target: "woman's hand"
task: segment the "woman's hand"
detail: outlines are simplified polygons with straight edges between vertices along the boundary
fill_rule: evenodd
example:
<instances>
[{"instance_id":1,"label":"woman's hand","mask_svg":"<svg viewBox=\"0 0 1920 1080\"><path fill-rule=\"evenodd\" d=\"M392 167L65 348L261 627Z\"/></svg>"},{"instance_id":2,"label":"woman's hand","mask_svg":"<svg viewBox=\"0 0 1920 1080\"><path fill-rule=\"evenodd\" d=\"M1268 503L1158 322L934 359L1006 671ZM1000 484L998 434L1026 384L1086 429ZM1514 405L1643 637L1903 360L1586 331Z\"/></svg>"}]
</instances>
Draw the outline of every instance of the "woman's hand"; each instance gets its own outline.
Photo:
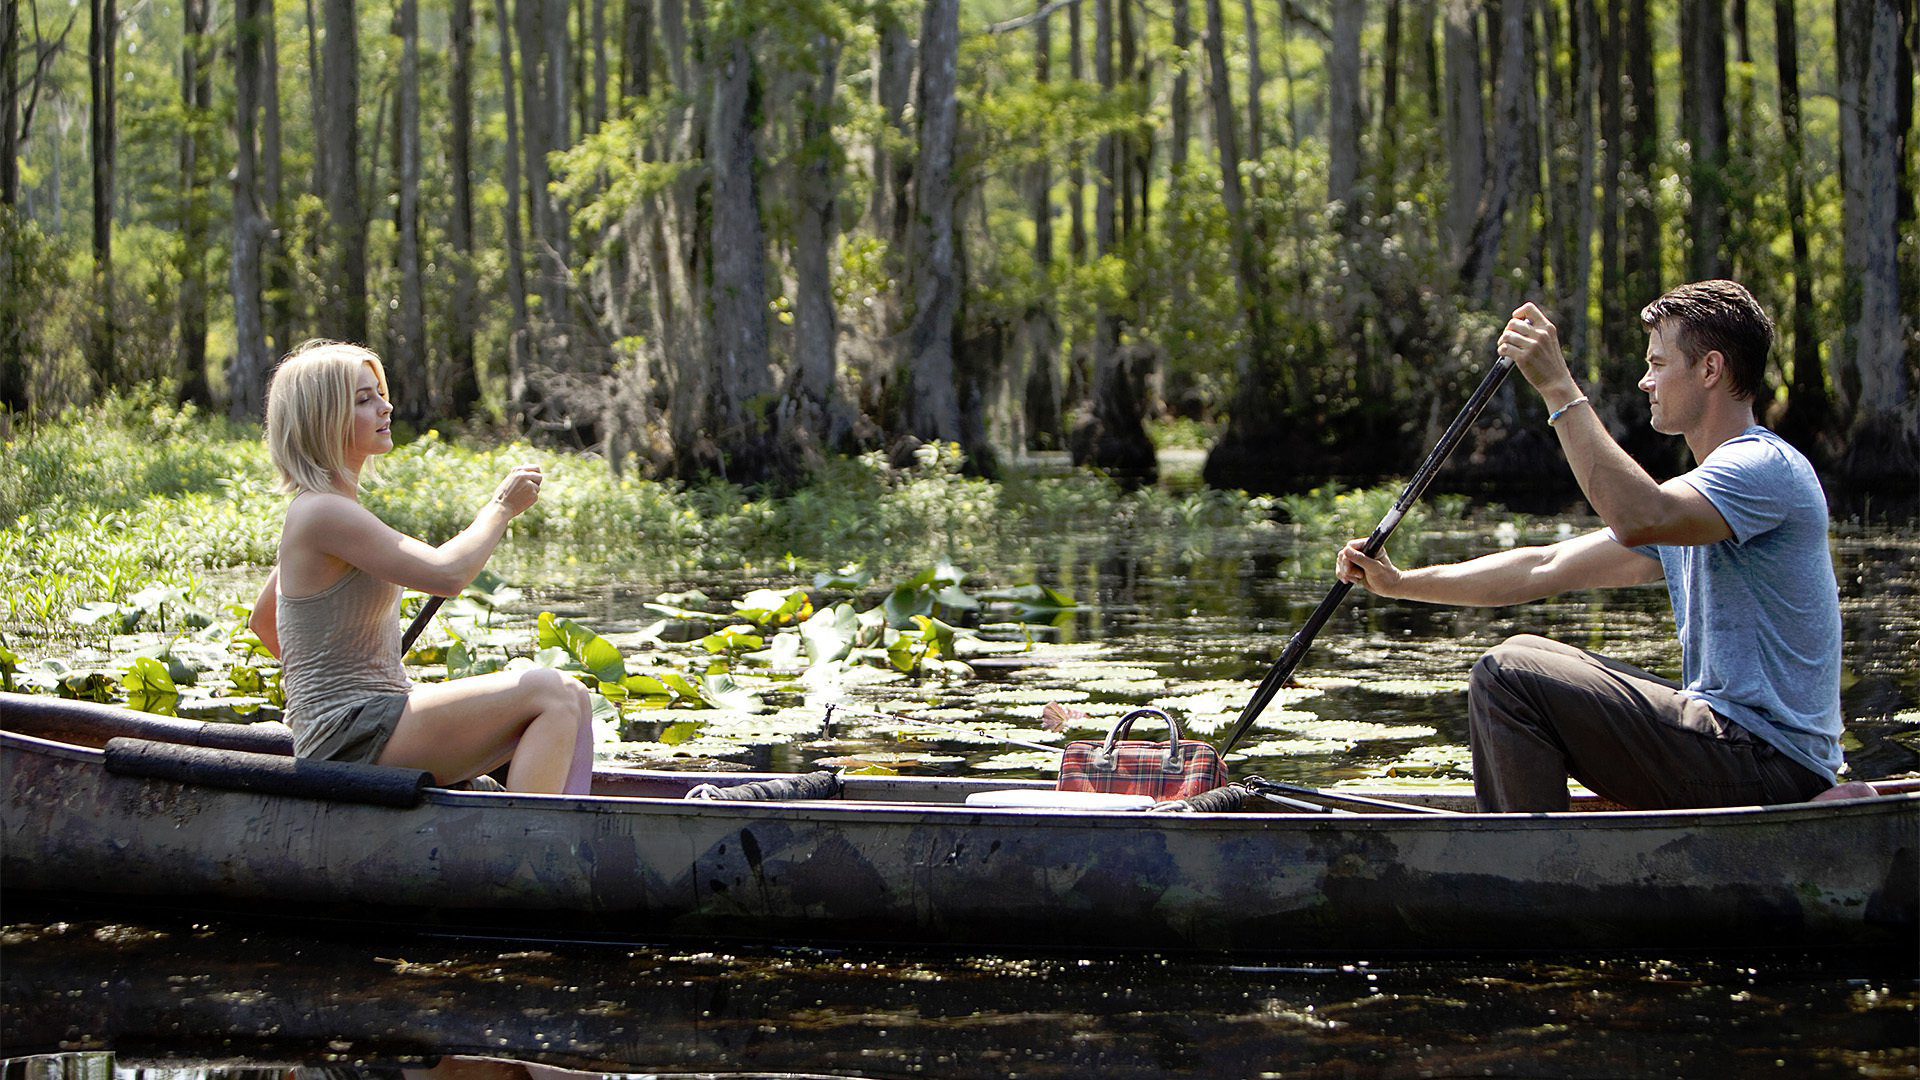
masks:
<instances>
[{"instance_id":1,"label":"woman's hand","mask_svg":"<svg viewBox=\"0 0 1920 1080\"><path fill-rule=\"evenodd\" d=\"M528 464L513 467L502 482L493 497L493 501L499 504L512 516L517 516L529 508L537 501L543 476L540 465Z\"/></svg>"},{"instance_id":2,"label":"woman's hand","mask_svg":"<svg viewBox=\"0 0 1920 1080\"><path fill-rule=\"evenodd\" d=\"M1391 561L1383 549L1376 558L1363 554L1365 539L1353 539L1339 551L1336 560L1336 574L1341 581L1361 586L1374 595L1393 597L1402 573Z\"/></svg>"}]
</instances>

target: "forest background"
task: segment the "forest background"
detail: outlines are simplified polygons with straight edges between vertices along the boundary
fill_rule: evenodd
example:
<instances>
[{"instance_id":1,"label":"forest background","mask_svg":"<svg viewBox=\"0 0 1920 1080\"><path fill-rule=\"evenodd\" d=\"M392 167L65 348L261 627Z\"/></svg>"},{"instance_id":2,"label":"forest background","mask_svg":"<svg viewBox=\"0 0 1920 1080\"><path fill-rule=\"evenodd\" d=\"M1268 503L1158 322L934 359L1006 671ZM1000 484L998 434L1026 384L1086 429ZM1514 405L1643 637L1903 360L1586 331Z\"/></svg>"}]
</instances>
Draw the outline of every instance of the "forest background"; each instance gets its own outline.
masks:
<instances>
[{"instance_id":1,"label":"forest background","mask_svg":"<svg viewBox=\"0 0 1920 1080\"><path fill-rule=\"evenodd\" d=\"M618 473L786 484L836 454L949 440L983 473L1031 450L1061 449L1130 481L1154 476L1153 430L1207 442L1209 483L1268 492L1407 472L1484 371L1497 328L1523 298L1543 303L1610 429L1660 475L1683 467L1681 446L1646 429L1638 308L1676 282L1731 275L1751 287L1780 324L1764 418L1811 455L1835 489L1913 497L1920 469L1920 236L1914 93L1920 22L1917 0L1366 0L359 0L3 0L0 35L0 426L44 423L107 392L142 384L239 420L258 419L272 360L311 335L366 342L385 355L401 425L497 429L599 452ZM1509 384L1453 467L1457 485L1566 484L1536 398Z\"/></svg>"}]
</instances>

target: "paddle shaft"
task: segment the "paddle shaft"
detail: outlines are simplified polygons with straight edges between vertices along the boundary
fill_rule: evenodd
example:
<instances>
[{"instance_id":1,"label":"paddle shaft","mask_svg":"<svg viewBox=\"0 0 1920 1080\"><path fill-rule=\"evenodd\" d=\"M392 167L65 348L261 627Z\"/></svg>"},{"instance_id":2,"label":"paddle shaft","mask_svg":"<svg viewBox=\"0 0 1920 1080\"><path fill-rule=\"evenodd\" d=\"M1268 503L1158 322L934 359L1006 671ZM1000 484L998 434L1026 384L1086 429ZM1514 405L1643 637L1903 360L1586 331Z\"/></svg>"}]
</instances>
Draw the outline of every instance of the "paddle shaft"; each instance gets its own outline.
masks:
<instances>
[{"instance_id":1,"label":"paddle shaft","mask_svg":"<svg viewBox=\"0 0 1920 1080\"><path fill-rule=\"evenodd\" d=\"M410 650L415 642L423 632L446 598L441 596L430 596L403 634L400 651L403 657Z\"/></svg>"},{"instance_id":2,"label":"paddle shaft","mask_svg":"<svg viewBox=\"0 0 1920 1080\"><path fill-rule=\"evenodd\" d=\"M1408 483L1403 492L1363 545L1362 552L1370 557L1377 556L1408 511L1423 494L1450 453L1464 437L1513 366L1511 358L1500 356ZM1301 662L1314 639L1353 587L1349 582L1338 582L1295 634L1258 687L1219 750L1222 756L1230 752Z\"/></svg>"}]
</instances>

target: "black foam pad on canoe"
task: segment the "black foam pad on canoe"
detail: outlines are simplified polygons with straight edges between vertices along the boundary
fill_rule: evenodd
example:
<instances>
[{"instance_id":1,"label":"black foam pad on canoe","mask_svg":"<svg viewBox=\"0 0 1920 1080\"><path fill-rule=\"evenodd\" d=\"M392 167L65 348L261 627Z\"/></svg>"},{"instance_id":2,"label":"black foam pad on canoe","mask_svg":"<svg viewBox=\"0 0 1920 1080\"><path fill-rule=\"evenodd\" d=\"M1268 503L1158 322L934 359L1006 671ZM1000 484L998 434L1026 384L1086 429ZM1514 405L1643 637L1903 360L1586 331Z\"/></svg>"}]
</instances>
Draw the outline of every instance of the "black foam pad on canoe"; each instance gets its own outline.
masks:
<instances>
[{"instance_id":1,"label":"black foam pad on canoe","mask_svg":"<svg viewBox=\"0 0 1920 1080\"><path fill-rule=\"evenodd\" d=\"M434 783L430 771L309 759L163 743L131 738L113 738L105 747L105 768L118 775L153 778L275 795L406 808L419 805L425 788Z\"/></svg>"},{"instance_id":2,"label":"black foam pad on canoe","mask_svg":"<svg viewBox=\"0 0 1920 1080\"><path fill-rule=\"evenodd\" d=\"M778 801L837 798L841 793L843 784L837 775L826 770L812 773L726 786L711 784L703 784L688 793L690 799Z\"/></svg>"}]
</instances>

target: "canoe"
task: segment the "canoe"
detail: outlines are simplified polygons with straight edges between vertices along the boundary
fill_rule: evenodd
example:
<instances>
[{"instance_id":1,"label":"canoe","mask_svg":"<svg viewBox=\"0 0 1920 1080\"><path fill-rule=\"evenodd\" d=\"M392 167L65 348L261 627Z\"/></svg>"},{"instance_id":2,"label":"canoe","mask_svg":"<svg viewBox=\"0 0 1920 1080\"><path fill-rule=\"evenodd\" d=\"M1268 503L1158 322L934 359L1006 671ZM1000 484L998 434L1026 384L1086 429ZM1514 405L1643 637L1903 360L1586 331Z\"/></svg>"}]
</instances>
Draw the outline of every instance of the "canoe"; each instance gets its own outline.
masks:
<instances>
[{"instance_id":1,"label":"canoe","mask_svg":"<svg viewBox=\"0 0 1920 1080\"><path fill-rule=\"evenodd\" d=\"M438 789L423 772L292 760L284 727L180 721L47 697L0 695L1 888L10 893L115 898L202 910L244 910L566 937L932 944L969 947L1253 951L1912 946L1920 939L1920 783L1886 784L1877 796L1821 803L1655 812L1578 808L1559 814L1446 814L1265 812L1166 813L1069 807L967 805L970 794L1048 788L1039 781L844 776L827 799L688 799L697 786L766 785L778 777L599 769L591 797Z\"/></svg>"}]
</instances>

